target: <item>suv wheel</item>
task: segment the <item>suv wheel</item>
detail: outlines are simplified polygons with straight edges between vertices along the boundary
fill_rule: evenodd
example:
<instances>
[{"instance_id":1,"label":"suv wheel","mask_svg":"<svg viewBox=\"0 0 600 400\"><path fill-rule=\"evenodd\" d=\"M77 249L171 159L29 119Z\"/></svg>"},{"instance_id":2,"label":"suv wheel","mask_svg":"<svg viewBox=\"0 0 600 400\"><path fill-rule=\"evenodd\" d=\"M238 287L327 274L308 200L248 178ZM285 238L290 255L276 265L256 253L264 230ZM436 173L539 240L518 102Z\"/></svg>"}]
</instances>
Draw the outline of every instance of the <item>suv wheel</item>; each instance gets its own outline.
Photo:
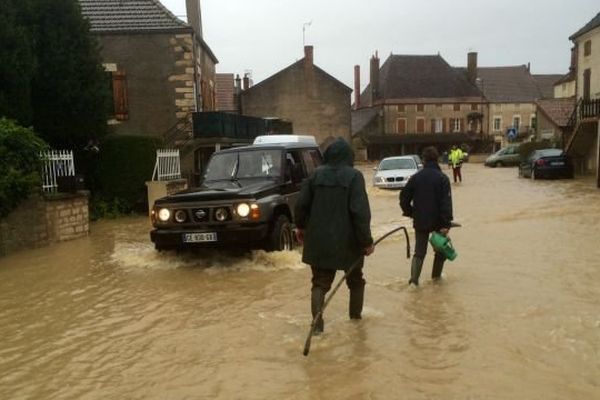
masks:
<instances>
[{"instance_id":1,"label":"suv wheel","mask_svg":"<svg viewBox=\"0 0 600 400\"><path fill-rule=\"evenodd\" d=\"M266 248L267 251L273 251L292 250L294 246L294 240L291 225L288 218L284 215L279 215L276 220L270 233L267 239Z\"/></svg>"},{"instance_id":2,"label":"suv wheel","mask_svg":"<svg viewBox=\"0 0 600 400\"><path fill-rule=\"evenodd\" d=\"M503 162L499 161L497 162L496 162L495 166L498 167L502 167L504 166Z\"/></svg>"}]
</instances>

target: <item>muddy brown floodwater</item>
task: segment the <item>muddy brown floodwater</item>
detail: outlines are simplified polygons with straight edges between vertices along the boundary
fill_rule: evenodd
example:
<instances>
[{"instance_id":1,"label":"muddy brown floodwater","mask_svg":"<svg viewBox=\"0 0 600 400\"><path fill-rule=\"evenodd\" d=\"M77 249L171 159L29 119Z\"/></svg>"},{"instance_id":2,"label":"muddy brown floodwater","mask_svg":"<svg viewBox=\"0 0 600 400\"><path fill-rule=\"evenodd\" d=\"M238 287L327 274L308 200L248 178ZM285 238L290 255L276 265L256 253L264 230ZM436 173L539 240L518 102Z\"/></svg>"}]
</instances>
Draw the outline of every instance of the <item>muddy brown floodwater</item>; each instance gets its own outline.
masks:
<instances>
[{"instance_id":1,"label":"muddy brown floodwater","mask_svg":"<svg viewBox=\"0 0 600 400\"><path fill-rule=\"evenodd\" d=\"M326 334L314 339L309 357L301 356L309 324L309 270L301 264L299 252L266 254L262 251L236 257L216 252L193 254L156 253L148 239L149 222L141 217L93 223L90 237L0 258L0 399L519 399L600 399L600 193L590 180L538 181L518 179L516 169L490 169L472 163L464 166L464 184L453 186L455 218L464 225L450 232L459 255L456 261L446 265L442 284L430 284L431 254L427 256L423 282L419 290L408 289L409 263L402 234L383 242L366 262L367 293L363 320L358 323L347 320L347 290L343 286L326 311ZM409 221L400 216L396 192L369 188L375 238ZM362 166L370 186L371 167Z\"/></svg>"}]
</instances>

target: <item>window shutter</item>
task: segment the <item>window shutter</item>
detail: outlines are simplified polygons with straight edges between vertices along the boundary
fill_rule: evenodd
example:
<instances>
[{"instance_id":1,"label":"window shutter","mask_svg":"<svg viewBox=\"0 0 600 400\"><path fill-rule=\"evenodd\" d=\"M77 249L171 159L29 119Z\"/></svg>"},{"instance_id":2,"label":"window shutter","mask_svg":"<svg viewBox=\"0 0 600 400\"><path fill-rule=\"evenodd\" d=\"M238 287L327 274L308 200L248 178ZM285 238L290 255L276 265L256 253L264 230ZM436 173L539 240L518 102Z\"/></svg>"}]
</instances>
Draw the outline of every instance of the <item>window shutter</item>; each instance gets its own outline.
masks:
<instances>
[{"instance_id":1,"label":"window shutter","mask_svg":"<svg viewBox=\"0 0 600 400\"><path fill-rule=\"evenodd\" d=\"M406 133L406 120L404 119L398 119L397 122L397 129L399 134L403 134Z\"/></svg>"},{"instance_id":2,"label":"window shutter","mask_svg":"<svg viewBox=\"0 0 600 400\"><path fill-rule=\"evenodd\" d=\"M431 133L436 133L436 121L435 119L431 119Z\"/></svg>"},{"instance_id":3,"label":"window shutter","mask_svg":"<svg viewBox=\"0 0 600 400\"><path fill-rule=\"evenodd\" d=\"M128 102L127 93L126 74L124 70L120 70L112 72L113 93L114 109L115 115L115 119L119 121L123 121L128 120Z\"/></svg>"},{"instance_id":4,"label":"window shutter","mask_svg":"<svg viewBox=\"0 0 600 400\"><path fill-rule=\"evenodd\" d=\"M444 118L442 120L442 132L445 133L447 132L447 120L448 119Z\"/></svg>"},{"instance_id":5,"label":"window shutter","mask_svg":"<svg viewBox=\"0 0 600 400\"><path fill-rule=\"evenodd\" d=\"M466 127L465 122L465 118L462 118L460 119L459 132L464 132Z\"/></svg>"}]
</instances>

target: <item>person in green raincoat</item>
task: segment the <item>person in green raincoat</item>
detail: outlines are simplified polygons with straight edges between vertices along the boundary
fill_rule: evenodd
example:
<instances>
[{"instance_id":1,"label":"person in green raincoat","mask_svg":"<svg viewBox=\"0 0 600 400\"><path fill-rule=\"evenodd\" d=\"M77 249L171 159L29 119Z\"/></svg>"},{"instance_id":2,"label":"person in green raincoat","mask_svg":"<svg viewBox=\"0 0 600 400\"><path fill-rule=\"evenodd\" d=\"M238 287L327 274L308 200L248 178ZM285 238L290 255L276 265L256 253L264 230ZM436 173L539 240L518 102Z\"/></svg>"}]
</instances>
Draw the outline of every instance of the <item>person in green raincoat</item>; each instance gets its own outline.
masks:
<instances>
[{"instance_id":1,"label":"person in green raincoat","mask_svg":"<svg viewBox=\"0 0 600 400\"><path fill-rule=\"evenodd\" d=\"M350 291L349 314L350 319L360 319L363 306L365 282L362 271L364 256L372 254L374 249L370 226L371 213L364 178L361 172L353 168L354 154L348 143L343 138L338 138L324 151L324 162L303 184L295 207L296 233L299 242L304 244L302 261L312 267L311 308L313 319L322 308L326 294L330 289L337 270L348 270L355 261L359 260L359 265L348 276L346 282ZM321 317L315 328L315 334L323 333L324 323Z\"/></svg>"}]
</instances>

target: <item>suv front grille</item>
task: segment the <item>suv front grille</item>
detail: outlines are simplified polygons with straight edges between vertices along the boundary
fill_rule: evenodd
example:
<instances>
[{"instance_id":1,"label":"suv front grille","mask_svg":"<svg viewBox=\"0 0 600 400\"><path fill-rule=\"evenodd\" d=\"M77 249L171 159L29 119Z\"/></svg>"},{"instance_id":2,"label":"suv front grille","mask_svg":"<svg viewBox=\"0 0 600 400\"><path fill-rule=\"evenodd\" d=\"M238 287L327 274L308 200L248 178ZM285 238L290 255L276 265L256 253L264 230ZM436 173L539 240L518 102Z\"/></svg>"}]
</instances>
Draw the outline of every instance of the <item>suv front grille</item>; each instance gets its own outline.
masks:
<instances>
[{"instance_id":1,"label":"suv front grille","mask_svg":"<svg viewBox=\"0 0 600 400\"><path fill-rule=\"evenodd\" d=\"M205 222L209 220L210 210L206 208L200 208L198 209L194 209L192 210L193 220L197 222Z\"/></svg>"}]
</instances>

